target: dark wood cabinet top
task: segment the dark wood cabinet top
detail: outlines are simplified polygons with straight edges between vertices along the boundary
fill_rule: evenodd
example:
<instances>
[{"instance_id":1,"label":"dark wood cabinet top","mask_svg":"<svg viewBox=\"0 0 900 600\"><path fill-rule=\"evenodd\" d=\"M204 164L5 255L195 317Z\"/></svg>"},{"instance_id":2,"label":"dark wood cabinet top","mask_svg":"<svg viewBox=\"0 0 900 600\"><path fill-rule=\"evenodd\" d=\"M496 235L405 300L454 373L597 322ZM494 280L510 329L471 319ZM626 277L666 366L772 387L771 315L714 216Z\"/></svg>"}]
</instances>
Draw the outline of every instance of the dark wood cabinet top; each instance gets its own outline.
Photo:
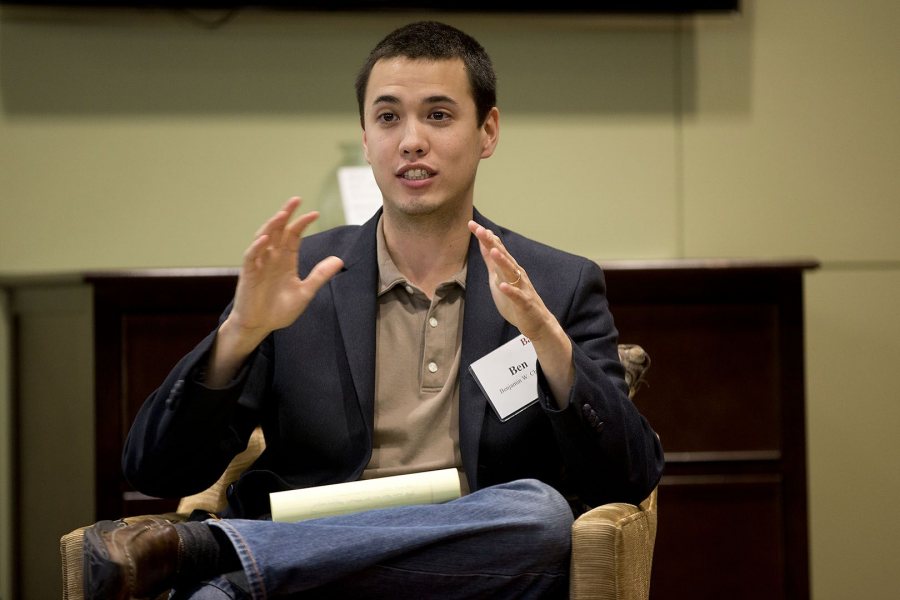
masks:
<instances>
[{"instance_id":1,"label":"dark wood cabinet top","mask_svg":"<svg viewBox=\"0 0 900 600\"><path fill-rule=\"evenodd\" d=\"M686 259L651 259L597 260L598 264L606 271L801 271L817 269L821 264L816 260L811 258L770 259L709 258L690 258ZM150 278L198 278L236 277L239 271L238 267L184 267L172 268L129 269L85 272L84 277L85 281L94 282L117 279Z\"/></svg>"}]
</instances>

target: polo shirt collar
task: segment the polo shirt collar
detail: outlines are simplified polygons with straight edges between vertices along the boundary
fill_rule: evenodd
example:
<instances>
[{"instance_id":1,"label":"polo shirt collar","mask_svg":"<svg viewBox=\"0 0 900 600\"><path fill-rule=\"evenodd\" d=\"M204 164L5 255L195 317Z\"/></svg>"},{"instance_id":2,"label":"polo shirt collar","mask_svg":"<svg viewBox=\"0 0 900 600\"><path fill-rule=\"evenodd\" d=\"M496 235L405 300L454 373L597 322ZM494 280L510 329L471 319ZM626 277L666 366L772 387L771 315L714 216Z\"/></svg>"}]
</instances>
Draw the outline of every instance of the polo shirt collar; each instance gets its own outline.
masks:
<instances>
[{"instance_id":1,"label":"polo shirt collar","mask_svg":"<svg viewBox=\"0 0 900 600\"><path fill-rule=\"evenodd\" d=\"M381 296L397 286L410 284L406 277L400 272L389 253L384 236L383 227L383 216L380 216L376 228L376 256L379 272L379 282L377 295ZM460 270L450 279L442 283L439 288L452 283L459 285L464 291L467 273L467 260Z\"/></svg>"}]
</instances>

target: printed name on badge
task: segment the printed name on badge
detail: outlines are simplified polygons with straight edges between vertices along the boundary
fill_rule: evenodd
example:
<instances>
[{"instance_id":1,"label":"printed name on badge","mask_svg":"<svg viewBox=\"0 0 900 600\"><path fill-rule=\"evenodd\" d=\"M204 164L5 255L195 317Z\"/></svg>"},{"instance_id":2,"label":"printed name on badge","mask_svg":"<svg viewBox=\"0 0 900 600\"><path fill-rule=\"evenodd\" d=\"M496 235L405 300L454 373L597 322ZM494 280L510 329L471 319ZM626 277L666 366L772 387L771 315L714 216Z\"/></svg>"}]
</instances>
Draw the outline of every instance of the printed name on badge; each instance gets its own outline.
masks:
<instances>
[{"instance_id":1,"label":"printed name on badge","mask_svg":"<svg viewBox=\"0 0 900 600\"><path fill-rule=\"evenodd\" d=\"M505 421L517 414L538 400L537 371L537 357L531 341L525 335L520 335L488 354L472 363L469 368L499 419Z\"/></svg>"}]
</instances>

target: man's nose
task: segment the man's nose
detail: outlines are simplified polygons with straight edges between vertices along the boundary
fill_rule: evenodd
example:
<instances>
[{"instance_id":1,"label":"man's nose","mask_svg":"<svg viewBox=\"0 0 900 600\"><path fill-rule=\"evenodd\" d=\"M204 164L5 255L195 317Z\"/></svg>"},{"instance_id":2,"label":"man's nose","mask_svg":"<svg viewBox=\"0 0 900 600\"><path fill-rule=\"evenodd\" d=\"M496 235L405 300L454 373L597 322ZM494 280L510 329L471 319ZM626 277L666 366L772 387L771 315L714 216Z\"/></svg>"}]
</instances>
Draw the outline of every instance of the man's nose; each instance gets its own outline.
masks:
<instances>
[{"instance_id":1,"label":"man's nose","mask_svg":"<svg viewBox=\"0 0 900 600\"><path fill-rule=\"evenodd\" d=\"M408 123L405 128L403 137L400 144L400 150L404 156L413 155L423 155L427 153L428 149L427 141L423 132L419 124L415 123Z\"/></svg>"}]
</instances>

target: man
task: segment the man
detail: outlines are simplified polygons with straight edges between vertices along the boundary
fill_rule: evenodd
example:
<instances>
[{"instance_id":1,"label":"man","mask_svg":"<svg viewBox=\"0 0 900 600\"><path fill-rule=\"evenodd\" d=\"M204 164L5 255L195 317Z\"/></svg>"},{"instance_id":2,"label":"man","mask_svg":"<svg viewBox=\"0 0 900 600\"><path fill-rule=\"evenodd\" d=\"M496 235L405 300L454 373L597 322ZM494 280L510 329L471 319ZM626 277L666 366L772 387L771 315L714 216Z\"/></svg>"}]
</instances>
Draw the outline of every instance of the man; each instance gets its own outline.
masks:
<instances>
[{"instance_id":1,"label":"man","mask_svg":"<svg viewBox=\"0 0 900 600\"><path fill-rule=\"evenodd\" d=\"M316 213L293 216L301 200L293 198L260 229L245 254L233 303L216 330L183 359L143 407L130 432L122 460L126 475L137 488L151 495L175 497L197 492L213 482L259 424L264 429L267 450L231 489L225 517L174 525L155 519L126 527L120 522L100 522L85 533L86 590L89 597L148 597L174 585L179 597L397 597L470 597L513 598L566 596L571 513L567 497L579 506L615 501L640 502L658 482L663 462L659 439L629 400L617 354L617 334L606 303L602 272L593 262L533 242L493 224L474 210L474 187L479 160L492 156L500 136L493 67L484 49L468 35L440 23L422 21L393 31L374 48L356 81L365 154L383 195L383 207L368 223L301 238ZM448 503L377 510L294 523L267 520L269 492L450 467L458 468L465 495ZM529 339L536 353L539 401L506 420L497 417L468 367L521 333Z\"/></svg>"}]
</instances>

